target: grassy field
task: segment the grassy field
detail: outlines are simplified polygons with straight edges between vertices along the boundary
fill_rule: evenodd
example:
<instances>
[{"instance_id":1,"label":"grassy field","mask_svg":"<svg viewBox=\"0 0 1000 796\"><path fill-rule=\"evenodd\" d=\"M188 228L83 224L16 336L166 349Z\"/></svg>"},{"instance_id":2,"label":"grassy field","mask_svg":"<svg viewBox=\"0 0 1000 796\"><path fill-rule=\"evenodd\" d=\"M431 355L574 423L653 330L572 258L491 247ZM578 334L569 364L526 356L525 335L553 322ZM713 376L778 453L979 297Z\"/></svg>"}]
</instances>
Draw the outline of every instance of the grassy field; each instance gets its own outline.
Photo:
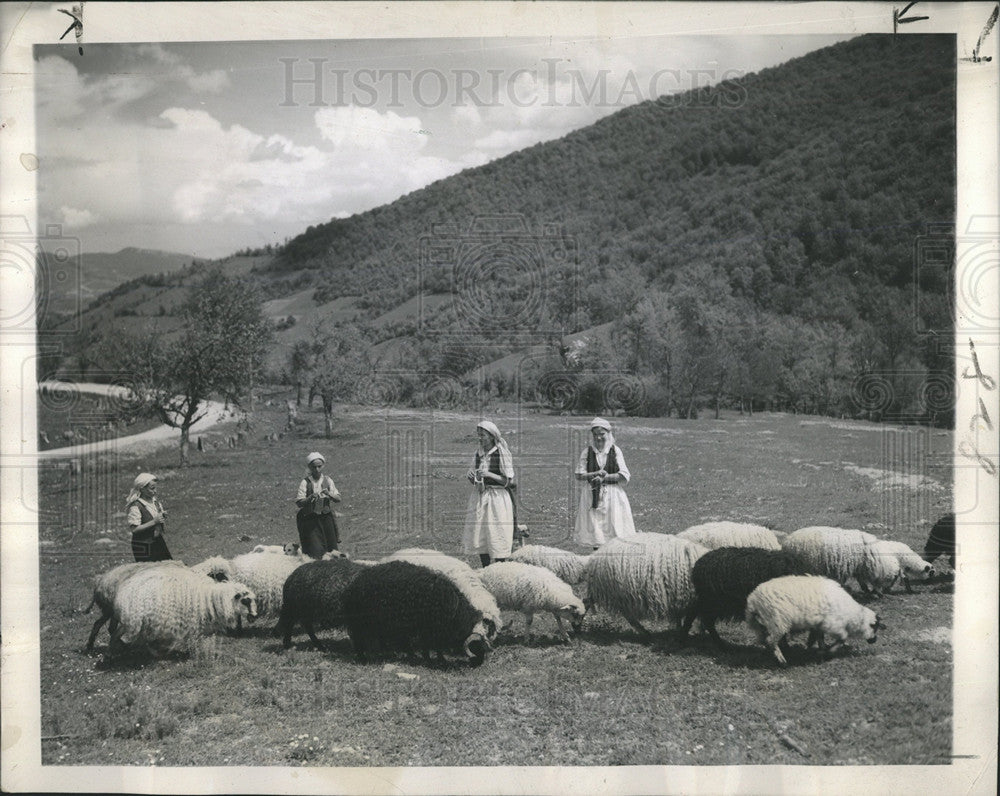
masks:
<instances>
[{"instance_id":1,"label":"grassy field","mask_svg":"<svg viewBox=\"0 0 1000 796\"><path fill-rule=\"evenodd\" d=\"M339 408L334 439L321 438L321 414L303 410L300 430L273 443L263 437L285 425L282 394L272 406L257 405L253 436L244 448L208 450L180 470L175 448L72 475L57 466L42 471L41 582L41 707L43 764L389 766L393 765L945 764L949 762L952 716L952 596L947 587L920 584L915 594L888 594L875 606L888 626L877 642L825 663L798 646L782 671L742 625L720 625L720 632L737 646L720 655L701 636L679 649L664 628L645 646L623 619L597 612L569 646L558 642L552 617L537 616L532 639L525 639L520 616L482 668L430 667L402 658L364 665L355 662L345 633L327 633L329 653L312 652L303 633L286 653L265 624L240 637L212 638L193 656L153 660L131 657L109 665L81 651L95 615L84 615L92 576L130 558L121 505L133 474L145 469L160 474L160 496L170 513L167 539L174 556L192 564L214 554L232 556L259 543L295 540L293 497L309 450L321 450L342 494L342 547L358 558L374 558L405 546L431 547L460 556L461 519L470 489L463 477L475 447L475 416L457 412L411 413ZM921 549L930 524L951 505L951 432L782 415L728 416L719 421L623 418L616 421L617 438L634 476L628 490L639 530L672 533L701 521L738 518L786 531L815 524L860 527ZM504 409L493 416L512 446L520 479L521 515L535 542L573 548L568 536L578 488L569 476L586 432L586 419Z\"/></svg>"}]
</instances>

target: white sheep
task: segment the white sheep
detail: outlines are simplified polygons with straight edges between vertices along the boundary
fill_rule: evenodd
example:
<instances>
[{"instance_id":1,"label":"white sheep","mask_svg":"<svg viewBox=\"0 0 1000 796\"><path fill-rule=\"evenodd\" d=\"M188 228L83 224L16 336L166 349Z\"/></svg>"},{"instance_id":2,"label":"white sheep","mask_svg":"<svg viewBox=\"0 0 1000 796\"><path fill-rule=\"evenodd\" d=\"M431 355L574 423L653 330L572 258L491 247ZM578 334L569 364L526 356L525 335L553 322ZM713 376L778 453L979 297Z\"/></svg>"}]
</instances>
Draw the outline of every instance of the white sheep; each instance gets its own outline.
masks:
<instances>
[{"instance_id":1,"label":"white sheep","mask_svg":"<svg viewBox=\"0 0 1000 796\"><path fill-rule=\"evenodd\" d=\"M933 576L933 567L904 543L890 540L878 540L873 546L875 550L876 558L873 568L871 585L878 591L888 592L897 580L902 579L907 593L913 593L909 580L925 580Z\"/></svg>"},{"instance_id":2,"label":"white sheep","mask_svg":"<svg viewBox=\"0 0 1000 796\"><path fill-rule=\"evenodd\" d=\"M123 564L97 576L94 580L94 588L91 603L82 611L87 614L96 605L101 611L101 616L95 621L85 647L86 651L91 651L101 627L110 620L109 633L113 635L118 624L114 619L114 601L121 584L138 572L155 566L183 566L182 562L173 559L155 562L143 562Z\"/></svg>"},{"instance_id":3,"label":"white sheep","mask_svg":"<svg viewBox=\"0 0 1000 796\"><path fill-rule=\"evenodd\" d=\"M639 622L644 619L660 620L669 618L679 626L685 615L695 604L696 596L691 577L694 564L708 548L674 535L654 533L638 533L628 537L612 539L589 556L587 568L588 597L595 604L620 614L646 638L651 633Z\"/></svg>"},{"instance_id":4,"label":"white sheep","mask_svg":"<svg viewBox=\"0 0 1000 796\"><path fill-rule=\"evenodd\" d=\"M562 623L563 618L569 620L575 632L579 632L586 609L582 601L573 592L571 586L562 580L553 572L545 568L517 561L495 562L479 572L479 576L483 584L495 598L501 610L514 610L524 614L526 621L525 635L529 634L535 612L550 612L555 617L561 638L568 642L569 636Z\"/></svg>"},{"instance_id":5,"label":"white sheep","mask_svg":"<svg viewBox=\"0 0 1000 796\"><path fill-rule=\"evenodd\" d=\"M796 556L808 572L830 578L845 586L852 577L857 580L863 590L867 591L869 587L882 588L883 583L880 577L881 570L878 551L874 546L878 539L874 535L860 530L818 526L813 526L794 531L782 542L782 548Z\"/></svg>"},{"instance_id":6,"label":"white sheep","mask_svg":"<svg viewBox=\"0 0 1000 796\"><path fill-rule=\"evenodd\" d=\"M380 563L399 560L428 568L448 576L464 594L474 608L481 613L489 628L488 639L491 643L502 626L500 610L493 595L485 588L478 573L464 561L433 550L418 548L407 548L395 552L381 559Z\"/></svg>"},{"instance_id":7,"label":"white sheep","mask_svg":"<svg viewBox=\"0 0 1000 796\"><path fill-rule=\"evenodd\" d=\"M692 526L676 535L710 549L716 549L722 547L755 547L770 550L781 550L781 545L775 533L764 526L730 521L718 521Z\"/></svg>"},{"instance_id":8,"label":"white sheep","mask_svg":"<svg viewBox=\"0 0 1000 796\"><path fill-rule=\"evenodd\" d=\"M115 654L123 642L142 642L161 651L191 651L195 642L202 636L235 628L245 616L250 622L257 617L256 600L251 590L242 583L213 581L184 567L152 567L135 573L121 584L114 601L114 621L118 623L111 639L110 653Z\"/></svg>"},{"instance_id":9,"label":"white sheep","mask_svg":"<svg viewBox=\"0 0 1000 796\"><path fill-rule=\"evenodd\" d=\"M300 551L300 543L286 543L282 545L273 544L269 545L259 544L254 547L251 552L256 553L285 554L286 555L298 555Z\"/></svg>"},{"instance_id":10,"label":"white sheep","mask_svg":"<svg viewBox=\"0 0 1000 796\"><path fill-rule=\"evenodd\" d=\"M577 584L584 581L587 563L589 557L558 548L540 545L527 545L511 553L511 560L543 567L555 573L560 579L569 584Z\"/></svg>"},{"instance_id":11,"label":"white sheep","mask_svg":"<svg viewBox=\"0 0 1000 796\"><path fill-rule=\"evenodd\" d=\"M806 630L810 631L807 646L818 642L828 657L842 647L848 638L857 637L874 644L881 624L878 616L870 609L859 604L836 582L825 577L810 575L790 575L769 580L757 586L747 599L746 622L757 634L759 642L772 650L780 665L788 665L781 648L787 648L787 635ZM824 634L831 634L835 640L830 646L824 646Z\"/></svg>"},{"instance_id":12,"label":"white sheep","mask_svg":"<svg viewBox=\"0 0 1000 796\"><path fill-rule=\"evenodd\" d=\"M220 556L213 556L191 567L192 571L205 575L217 581L226 581L235 580L232 566L230 561Z\"/></svg>"},{"instance_id":13,"label":"white sheep","mask_svg":"<svg viewBox=\"0 0 1000 796\"><path fill-rule=\"evenodd\" d=\"M313 560L304 554L290 555L265 555L249 553L236 556L230 561L231 573L230 579L246 584L256 595L260 619L276 618L280 615L284 582L288 576L301 565Z\"/></svg>"}]
</instances>

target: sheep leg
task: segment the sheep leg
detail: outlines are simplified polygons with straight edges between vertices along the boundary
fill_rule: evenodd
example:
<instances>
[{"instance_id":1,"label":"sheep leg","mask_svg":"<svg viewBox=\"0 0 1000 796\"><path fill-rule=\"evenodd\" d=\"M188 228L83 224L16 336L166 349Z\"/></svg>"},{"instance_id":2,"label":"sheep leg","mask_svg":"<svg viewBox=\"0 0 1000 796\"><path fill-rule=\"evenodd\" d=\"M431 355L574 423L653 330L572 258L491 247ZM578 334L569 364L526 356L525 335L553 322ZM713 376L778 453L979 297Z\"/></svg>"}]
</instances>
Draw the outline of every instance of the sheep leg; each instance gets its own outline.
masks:
<instances>
[{"instance_id":1,"label":"sheep leg","mask_svg":"<svg viewBox=\"0 0 1000 796\"><path fill-rule=\"evenodd\" d=\"M532 612L525 611L523 614L525 618L525 637L526 639L530 638L530 634L531 628L533 621L533 616L534 616Z\"/></svg>"},{"instance_id":2,"label":"sheep leg","mask_svg":"<svg viewBox=\"0 0 1000 796\"><path fill-rule=\"evenodd\" d=\"M820 648L825 648L824 639L824 635L820 630L812 629L809 633L806 647L811 648L814 644L818 644Z\"/></svg>"},{"instance_id":3,"label":"sheep leg","mask_svg":"<svg viewBox=\"0 0 1000 796\"><path fill-rule=\"evenodd\" d=\"M788 666L787 661L782 653L781 647L784 637L774 639L769 633L766 644L772 651L779 664L782 666Z\"/></svg>"},{"instance_id":4,"label":"sheep leg","mask_svg":"<svg viewBox=\"0 0 1000 796\"><path fill-rule=\"evenodd\" d=\"M837 638L830 645L825 648L825 657L828 659L832 658L838 651L845 647L845 640L842 638Z\"/></svg>"},{"instance_id":5,"label":"sheep leg","mask_svg":"<svg viewBox=\"0 0 1000 796\"><path fill-rule=\"evenodd\" d=\"M557 623L560 637L564 642L569 643L570 641L570 637L568 633L565 629L563 625L561 616L557 613L553 613Z\"/></svg>"},{"instance_id":6,"label":"sheep leg","mask_svg":"<svg viewBox=\"0 0 1000 796\"><path fill-rule=\"evenodd\" d=\"M103 614L94 623L85 648L87 652L92 651L98 634L100 629L112 616ZM111 632L112 628L109 628L109 632Z\"/></svg>"},{"instance_id":7,"label":"sheep leg","mask_svg":"<svg viewBox=\"0 0 1000 796\"><path fill-rule=\"evenodd\" d=\"M719 635L715 625L715 621L713 617L702 617L702 624L704 629L711 637L718 648L723 649L727 649L727 644Z\"/></svg>"},{"instance_id":8,"label":"sheep leg","mask_svg":"<svg viewBox=\"0 0 1000 796\"><path fill-rule=\"evenodd\" d=\"M625 617L629 624L643 637L643 641L648 641L653 634L636 619L632 616L626 615Z\"/></svg>"},{"instance_id":9,"label":"sheep leg","mask_svg":"<svg viewBox=\"0 0 1000 796\"><path fill-rule=\"evenodd\" d=\"M911 584L909 579L904 575L902 579L907 594L913 594L914 590L911 588Z\"/></svg>"},{"instance_id":10,"label":"sheep leg","mask_svg":"<svg viewBox=\"0 0 1000 796\"><path fill-rule=\"evenodd\" d=\"M120 654L123 643L122 638L124 631L120 625L115 627L111 634L108 651L108 657L111 658L116 657Z\"/></svg>"},{"instance_id":11,"label":"sheep leg","mask_svg":"<svg viewBox=\"0 0 1000 796\"><path fill-rule=\"evenodd\" d=\"M313 624L307 620L302 620L302 623L309 637L316 649L322 652L326 651L325 647L317 638Z\"/></svg>"},{"instance_id":12,"label":"sheep leg","mask_svg":"<svg viewBox=\"0 0 1000 796\"><path fill-rule=\"evenodd\" d=\"M698 615L697 609L692 609L684 618L678 637L679 642L684 643L689 635L692 626Z\"/></svg>"}]
</instances>

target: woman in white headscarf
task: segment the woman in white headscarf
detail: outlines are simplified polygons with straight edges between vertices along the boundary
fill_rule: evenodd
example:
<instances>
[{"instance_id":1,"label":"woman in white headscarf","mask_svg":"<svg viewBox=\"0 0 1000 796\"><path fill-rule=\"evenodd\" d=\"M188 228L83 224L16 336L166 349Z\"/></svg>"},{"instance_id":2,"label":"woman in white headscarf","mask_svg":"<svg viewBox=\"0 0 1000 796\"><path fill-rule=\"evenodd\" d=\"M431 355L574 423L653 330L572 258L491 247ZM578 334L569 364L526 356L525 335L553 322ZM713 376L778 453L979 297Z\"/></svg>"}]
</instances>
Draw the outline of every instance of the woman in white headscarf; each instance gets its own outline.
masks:
<instances>
[{"instance_id":1,"label":"woman in white headscarf","mask_svg":"<svg viewBox=\"0 0 1000 796\"><path fill-rule=\"evenodd\" d=\"M630 473L621 450L614 442L610 422L596 416L591 423L592 442L581 454L575 471L577 479L586 483L581 491L577 516L574 531L574 538L579 544L590 546L596 549L611 538L631 536L636 533L629 501L624 486L630 479Z\"/></svg>"},{"instance_id":2,"label":"woman in white headscarf","mask_svg":"<svg viewBox=\"0 0 1000 796\"><path fill-rule=\"evenodd\" d=\"M322 472L325 465L325 458L320 452L312 452L306 457L308 469L306 476L301 481L297 492L296 503L299 509L296 516L296 522L300 540L301 551L312 558L319 559L326 553L339 548L339 533L332 503L341 501L341 496L331 477Z\"/></svg>"},{"instance_id":3,"label":"woman in white headscarf","mask_svg":"<svg viewBox=\"0 0 1000 796\"><path fill-rule=\"evenodd\" d=\"M474 488L468 503L463 542L466 554L479 554L482 567L487 566L494 561L506 560L511 554L514 531L514 508L511 492L514 482L514 472L511 453L497 426L489 421L481 421L477 427L479 446L475 456L473 469L469 470L467 476Z\"/></svg>"},{"instance_id":4,"label":"woman in white headscarf","mask_svg":"<svg viewBox=\"0 0 1000 796\"><path fill-rule=\"evenodd\" d=\"M157 484L157 477L150 473L141 473L135 479L126 501L126 520L131 530L131 548L136 562L152 562L172 559L164 539L166 513L156 496Z\"/></svg>"}]
</instances>

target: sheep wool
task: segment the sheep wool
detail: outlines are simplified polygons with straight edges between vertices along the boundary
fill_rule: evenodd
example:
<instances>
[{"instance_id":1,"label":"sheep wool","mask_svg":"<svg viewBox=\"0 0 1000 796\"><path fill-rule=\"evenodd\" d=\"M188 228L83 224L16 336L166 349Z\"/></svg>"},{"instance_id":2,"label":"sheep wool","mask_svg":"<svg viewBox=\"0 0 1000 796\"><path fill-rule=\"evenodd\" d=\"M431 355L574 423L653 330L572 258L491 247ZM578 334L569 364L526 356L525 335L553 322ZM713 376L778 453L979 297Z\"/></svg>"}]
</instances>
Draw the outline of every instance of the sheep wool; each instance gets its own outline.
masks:
<instances>
[{"instance_id":1,"label":"sheep wool","mask_svg":"<svg viewBox=\"0 0 1000 796\"><path fill-rule=\"evenodd\" d=\"M556 574L560 579L569 584L578 584L584 580L589 557L557 548L540 545L526 545L512 553L511 560L546 568Z\"/></svg>"},{"instance_id":2,"label":"sheep wool","mask_svg":"<svg viewBox=\"0 0 1000 796\"><path fill-rule=\"evenodd\" d=\"M95 578L92 598L91 602L83 612L88 613L95 605L100 609L101 615L94 623L86 645L86 651L92 650L101 627L110 620L109 633L114 634L118 623L114 619L114 600L121 585L129 578L138 572L157 566L183 566L182 562L175 560L168 560L159 562L144 562L123 564L103 573Z\"/></svg>"},{"instance_id":3,"label":"sheep wool","mask_svg":"<svg viewBox=\"0 0 1000 796\"><path fill-rule=\"evenodd\" d=\"M718 521L693 526L677 534L677 536L699 544L709 549L716 549L722 547L753 547L768 550L781 550L781 545L775 533L764 526L726 521Z\"/></svg>"},{"instance_id":4,"label":"sheep wool","mask_svg":"<svg viewBox=\"0 0 1000 796\"><path fill-rule=\"evenodd\" d=\"M143 642L162 651L190 651L195 641L202 636L234 628L243 616L252 621L256 616L256 602L252 591L239 582L217 582L182 567L153 567L134 574L120 586L114 602L114 616L119 625L112 637L112 651L122 642Z\"/></svg>"},{"instance_id":5,"label":"sheep wool","mask_svg":"<svg viewBox=\"0 0 1000 796\"><path fill-rule=\"evenodd\" d=\"M281 610L284 584L289 575L305 563L313 560L303 555L267 555L248 553L237 556L231 560L230 565L232 569L231 579L245 584L256 594L259 614L262 619L277 617Z\"/></svg>"},{"instance_id":6,"label":"sheep wool","mask_svg":"<svg viewBox=\"0 0 1000 796\"><path fill-rule=\"evenodd\" d=\"M500 610L493 595L483 586L479 573L463 561L433 550L418 548L408 548L397 551L382 559L382 563L393 561L404 561L436 571L450 578L475 608L481 612L489 628L488 638L492 642L502 626Z\"/></svg>"},{"instance_id":7,"label":"sheep wool","mask_svg":"<svg viewBox=\"0 0 1000 796\"><path fill-rule=\"evenodd\" d=\"M828 577L844 585L853 577L864 587L874 580L878 568L877 553L873 546L877 539L874 535L859 530L820 526L813 526L793 531L783 542L782 549L796 555L810 573Z\"/></svg>"},{"instance_id":8,"label":"sheep wool","mask_svg":"<svg viewBox=\"0 0 1000 796\"><path fill-rule=\"evenodd\" d=\"M638 533L629 537L613 539L589 556L587 579L590 599L596 604L621 615L645 637L650 633L640 622L644 619L658 620L667 619L679 623L693 606L696 598L691 576L694 563L708 550L702 546L674 535L651 533Z\"/></svg>"},{"instance_id":9,"label":"sheep wool","mask_svg":"<svg viewBox=\"0 0 1000 796\"><path fill-rule=\"evenodd\" d=\"M955 513L948 513L939 518L932 527L924 548L924 558L932 564L940 555L947 555L950 567L954 570L956 562L955 521Z\"/></svg>"},{"instance_id":10,"label":"sheep wool","mask_svg":"<svg viewBox=\"0 0 1000 796\"><path fill-rule=\"evenodd\" d=\"M343 594L346 589L366 566L345 558L335 558L308 562L294 570L288 577L283 586L283 598L275 634L283 637L283 645L286 649L291 646L292 634L297 623L301 623L316 648L323 651L324 647L316 636L316 629L341 627L345 625Z\"/></svg>"},{"instance_id":11,"label":"sheep wool","mask_svg":"<svg viewBox=\"0 0 1000 796\"><path fill-rule=\"evenodd\" d=\"M579 631L586 609L582 601L573 592L571 586L548 569L517 561L495 562L482 570L480 577L485 587L492 593L501 609L518 611L524 614L526 621L526 633L530 631L535 612L549 612L555 617L561 639L569 642L569 636L562 623L563 618L569 620L575 631Z\"/></svg>"},{"instance_id":12,"label":"sheep wool","mask_svg":"<svg viewBox=\"0 0 1000 796\"><path fill-rule=\"evenodd\" d=\"M888 593L897 580L902 580L907 593L913 593L909 580L925 580L933 575L933 568L904 543L890 540L879 540L873 544L875 559L870 571L868 585L878 592Z\"/></svg>"},{"instance_id":13,"label":"sheep wool","mask_svg":"<svg viewBox=\"0 0 1000 796\"><path fill-rule=\"evenodd\" d=\"M695 619L700 619L705 629L719 647L724 645L714 625L718 619L743 619L748 595L761 583L780 576L806 573L797 558L791 554L780 550L768 550L752 547L723 547L706 552L693 566L692 580L696 595L695 604L686 616L682 629L682 637L686 637Z\"/></svg>"},{"instance_id":14,"label":"sheep wool","mask_svg":"<svg viewBox=\"0 0 1000 796\"><path fill-rule=\"evenodd\" d=\"M359 659L364 660L370 652L380 650L384 652L422 650L427 661L433 649L441 660L447 651L462 651L473 667L482 664L491 646L487 638L487 628L481 612L476 609L449 577L426 567L396 560L365 569L356 576L343 595L343 605L351 641Z\"/></svg>"},{"instance_id":15,"label":"sheep wool","mask_svg":"<svg viewBox=\"0 0 1000 796\"><path fill-rule=\"evenodd\" d=\"M877 631L881 626L878 616L870 609L859 604L836 582L824 577L809 575L791 575L770 580L757 587L747 598L746 623L756 632L760 642L772 651L781 665L788 665L780 647L787 643L787 635L806 630L810 632L808 646L818 641L822 647L824 634L832 635L835 641L825 649L828 657L843 646L848 638L863 638L870 643L877 641Z\"/></svg>"},{"instance_id":16,"label":"sheep wool","mask_svg":"<svg viewBox=\"0 0 1000 796\"><path fill-rule=\"evenodd\" d=\"M220 556L213 556L192 566L191 570L199 574L206 575L216 581L228 581L235 580L234 572L230 561Z\"/></svg>"}]
</instances>

